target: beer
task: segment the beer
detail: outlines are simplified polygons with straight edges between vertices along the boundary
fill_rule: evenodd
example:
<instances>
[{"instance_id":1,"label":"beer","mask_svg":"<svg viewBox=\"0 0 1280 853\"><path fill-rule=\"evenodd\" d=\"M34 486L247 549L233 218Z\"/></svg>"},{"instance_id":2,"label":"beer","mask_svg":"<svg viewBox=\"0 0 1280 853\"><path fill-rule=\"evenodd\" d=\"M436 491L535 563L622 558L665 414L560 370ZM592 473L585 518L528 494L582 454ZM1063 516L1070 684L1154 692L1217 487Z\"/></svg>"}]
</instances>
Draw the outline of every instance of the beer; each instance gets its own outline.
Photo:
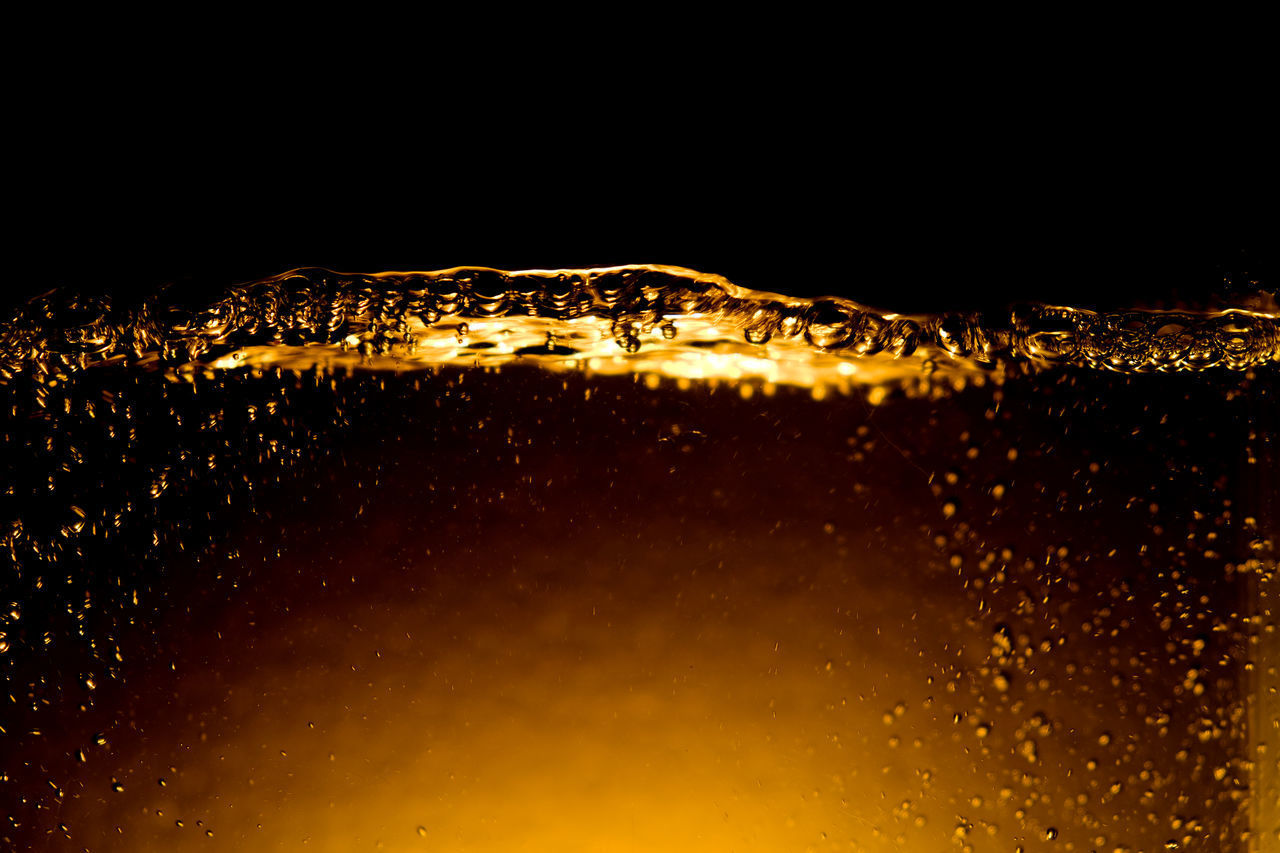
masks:
<instances>
[{"instance_id":1,"label":"beer","mask_svg":"<svg viewBox=\"0 0 1280 853\"><path fill-rule=\"evenodd\" d=\"M0 660L6 679L0 776L4 839L18 850L386 850L1241 851L1279 848L1274 549L1277 316L1267 309L1106 314L1046 305L1015 306L1005 317L888 315L842 299L810 300L750 291L688 269L651 266L511 273L475 268L365 276L306 269L236 288L203 304L119 306L58 292L30 302L1 331L6 574Z\"/></svg>"}]
</instances>

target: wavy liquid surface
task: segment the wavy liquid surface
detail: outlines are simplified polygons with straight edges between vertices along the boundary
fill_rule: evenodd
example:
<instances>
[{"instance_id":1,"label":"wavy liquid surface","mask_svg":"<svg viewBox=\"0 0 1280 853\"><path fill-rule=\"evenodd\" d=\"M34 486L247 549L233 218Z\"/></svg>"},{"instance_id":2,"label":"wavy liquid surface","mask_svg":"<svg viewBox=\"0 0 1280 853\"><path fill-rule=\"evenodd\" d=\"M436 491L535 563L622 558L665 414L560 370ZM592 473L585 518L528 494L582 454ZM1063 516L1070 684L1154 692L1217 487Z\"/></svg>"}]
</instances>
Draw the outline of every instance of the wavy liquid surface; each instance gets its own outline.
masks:
<instances>
[{"instance_id":1,"label":"wavy liquid surface","mask_svg":"<svg viewBox=\"0 0 1280 853\"><path fill-rule=\"evenodd\" d=\"M1274 562L1259 484L1269 441L1254 403L1274 408L1273 370L1277 320L1261 312L1097 314L1038 305L1003 317L896 317L840 300L803 300L749 291L685 269L634 267L608 270L510 273L475 269L359 276L307 270L240 287L204 305L122 307L59 293L31 302L0 333L4 401L0 553L7 560L0 637L8 701L0 702L0 838L17 849L61 850L838 851L1242 851L1270 830L1257 768L1276 764L1258 742L1277 718L1263 674ZM1145 376L1221 369L1214 383Z\"/></svg>"},{"instance_id":2,"label":"wavy liquid surface","mask_svg":"<svg viewBox=\"0 0 1280 853\"><path fill-rule=\"evenodd\" d=\"M1280 359L1280 316L1255 311L1098 313L1066 307L1028 305L1002 317L956 314L925 317L882 313L842 298L802 299L740 288L723 278L677 267L649 265L580 270L506 272L468 266L433 272L352 275L306 268L235 288L207 305L185 306L156 302L116 311L109 300L56 292L34 300L0 328L0 379L121 359L219 367L260 364L397 367L450 364L490 366L522 359L555 368L585 368L594 372L655 374L687 379L749 379L817 388L881 384L941 369L950 376L1052 365L1080 365L1129 373L1251 369Z\"/></svg>"}]
</instances>

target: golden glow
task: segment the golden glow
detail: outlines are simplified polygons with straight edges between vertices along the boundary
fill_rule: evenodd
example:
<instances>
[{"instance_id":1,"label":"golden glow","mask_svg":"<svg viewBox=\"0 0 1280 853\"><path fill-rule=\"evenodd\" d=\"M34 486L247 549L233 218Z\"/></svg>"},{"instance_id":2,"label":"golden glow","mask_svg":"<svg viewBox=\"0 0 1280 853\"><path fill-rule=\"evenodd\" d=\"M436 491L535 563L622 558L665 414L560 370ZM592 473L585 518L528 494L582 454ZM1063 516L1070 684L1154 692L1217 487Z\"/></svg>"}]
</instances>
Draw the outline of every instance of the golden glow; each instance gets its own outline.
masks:
<instances>
[{"instance_id":1,"label":"golden glow","mask_svg":"<svg viewBox=\"0 0 1280 853\"><path fill-rule=\"evenodd\" d=\"M235 653L229 667L185 673L176 693L198 700L138 722L150 734L146 745L121 752L119 767L146 769L121 778L125 791L69 803L66 817L82 837L108 836L118 824L134 850L209 850L206 826L227 850L537 851L940 851L958 830L950 801L957 789L999 796L970 771L971 725L956 729L941 699L926 694L917 654L901 643L901 631L919 619L951 624L945 597L922 601L905 586L855 581L832 565L818 567L809 583L781 584L778 568L801 542L760 538L742 549L759 555L718 569L683 566L661 555L628 568L587 564L568 546L467 591L468 565L414 565L413 576L437 578L413 595L387 587L370 595L353 583L350 598L304 617L276 614L266 644ZM354 546L339 564L363 578L374 573ZM869 556L868 577L887 577L897 570ZM170 763L184 770L161 789L156 779ZM308 612L305 602L292 602L290 613ZM238 635L232 618L223 635ZM522 535L503 528L494 537Z\"/></svg>"},{"instance_id":2,"label":"golden glow","mask_svg":"<svg viewBox=\"0 0 1280 853\"><path fill-rule=\"evenodd\" d=\"M394 281L410 275L435 280L466 273L489 272L525 282L525 287L546 286L567 276L591 281L614 274L646 272L662 276L663 287L711 286L720 296L710 313L676 310L627 324L637 346L627 349L607 315L597 311L571 318L532 315L450 318L428 325L419 314L405 316L406 331L377 350L361 349L362 335L352 333L338 345L281 346L277 344L245 347L217 358L209 365L215 369L251 366L298 368L408 370L442 366L497 367L528 362L550 370L644 377L651 388L662 379L675 380L682 388L692 381L726 382L742 386L744 395L760 392L769 395L777 385L809 388L816 398L870 389L873 403L891 386L918 386L925 382L956 388L985 381L986 373L973 363L925 348L901 358L863 358L852 352L817 348L795 331L771 335L765 343L753 342L744 329L763 319L786 326L771 315L787 308L799 311L812 304L812 300L740 287L720 276L668 265L639 265L578 270L526 270L510 272L469 266L428 272L387 271L367 278ZM850 310L869 310L847 300L839 301ZM898 314L881 314L886 321L898 319ZM284 273L272 280L287 280L294 273ZM563 355L551 347L571 350Z\"/></svg>"},{"instance_id":3,"label":"golden glow","mask_svg":"<svg viewBox=\"0 0 1280 853\"><path fill-rule=\"evenodd\" d=\"M634 353L623 350L610 332L610 321L594 316L565 320L520 316L467 320L462 334L458 322L428 327L415 317L409 323L413 345L396 344L383 354L359 353L355 335L342 346L250 346L220 357L210 365L213 369L260 366L295 368L409 370L443 366L499 367L523 363L558 371L578 371L601 375L636 375L651 383L667 379L682 385L693 381L725 382L769 394L779 385L809 388L817 397L861 389L924 384L929 374L932 382L954 388L985 381L985 374L974 365L956 359L930 360L921 355L904 358L862 358L813 348L802 339L778 338L758 346L700 316L683 316L671 319L677 335L668 340L657 325L639 335L641 345ZM550 342L573 349L571 356L541 351Z\"/></svg>"}]
</instances>

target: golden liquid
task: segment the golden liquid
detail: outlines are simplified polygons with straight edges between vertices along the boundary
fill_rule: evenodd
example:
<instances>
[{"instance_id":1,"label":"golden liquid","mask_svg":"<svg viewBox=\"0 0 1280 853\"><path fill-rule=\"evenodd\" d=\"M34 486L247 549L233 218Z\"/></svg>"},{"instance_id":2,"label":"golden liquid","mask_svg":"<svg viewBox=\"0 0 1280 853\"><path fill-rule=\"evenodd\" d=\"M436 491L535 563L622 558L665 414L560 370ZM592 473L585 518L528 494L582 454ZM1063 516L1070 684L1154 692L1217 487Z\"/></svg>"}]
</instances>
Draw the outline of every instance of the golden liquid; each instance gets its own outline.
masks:
<instances>
[{"instance_id":1,"label":"golden liquid","mask_svg":"<svg viewBox=\"0 0 1280 853\"><path fill-rule=\"evenodd\" d=\"M11 608L5 626L4 836L19 849L78 850L972 850L1266 850L1276 845L1269 644L1273 481L1267 478L1277 321L1263 312L1105 317L1043 306L998 325L975 318L897 318L837 300L816 302L748 292L684 269L512 273L494 287L476 271L355 277L298 273L243 288L205 309L110 318L74 305L73 322L10 324L5 341L9 404Z\"/></svg>"}]
</instances>

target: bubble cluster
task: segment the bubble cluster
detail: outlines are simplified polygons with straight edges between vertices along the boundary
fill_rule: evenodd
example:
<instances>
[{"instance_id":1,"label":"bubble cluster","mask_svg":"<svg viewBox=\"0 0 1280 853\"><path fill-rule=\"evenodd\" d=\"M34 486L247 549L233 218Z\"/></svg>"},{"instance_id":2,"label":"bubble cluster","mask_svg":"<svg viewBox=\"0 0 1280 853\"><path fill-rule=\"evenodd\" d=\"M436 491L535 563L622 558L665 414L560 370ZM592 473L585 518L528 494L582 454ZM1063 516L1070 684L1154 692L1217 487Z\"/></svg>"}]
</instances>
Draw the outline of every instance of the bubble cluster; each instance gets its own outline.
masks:
<instances>
[{"instance_id":1,"label":"bubble cluster","mask_svg":"<svg viewBox=\"0 0 1280 853\"><path fill-rule=\"evenodd\" d=\"M431 272L344 274L322 269L301 269L230 289L207 300L158 297L139 305L118 305L108 296L86 296L64 288L33 299L0 324L0 382L28 370L57 371L115 359L158 359L165 363L208 363L244 347L271 345L335 345L370 355L415 351L422 330L452 323L460 345L466 341L470 322L519 317L540 318L565 332L587 317L606 324L619 352L634 355L651 340L670 340L692 318L758 348L786 341L851 360L872 356L963 361L970 364L1079 365L1131 373L1224 369L1241 370L1276 361L1280 348L1280 317L1255 311L1101 313L1075 308L1035 305L1016 308L1007 315L957 314L909 316L880 312L844 298L805 299L746 289L720 277L678 267L638 265L597 269L507 272L481 267L461 267ZM558 358L573 354L573 344L563 344L539 354Z\"/></svg>"}]
</instances>

